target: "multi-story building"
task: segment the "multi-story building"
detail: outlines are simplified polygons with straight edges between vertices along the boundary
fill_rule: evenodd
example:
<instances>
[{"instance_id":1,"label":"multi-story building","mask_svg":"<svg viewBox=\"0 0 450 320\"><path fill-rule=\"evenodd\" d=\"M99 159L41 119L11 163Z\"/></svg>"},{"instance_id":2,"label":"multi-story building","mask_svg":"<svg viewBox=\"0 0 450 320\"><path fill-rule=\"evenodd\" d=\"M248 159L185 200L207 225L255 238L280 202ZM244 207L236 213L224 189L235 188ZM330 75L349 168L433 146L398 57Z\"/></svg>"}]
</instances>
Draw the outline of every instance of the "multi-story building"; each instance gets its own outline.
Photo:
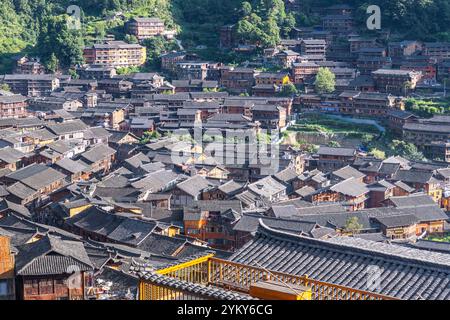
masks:
<instances>
[{"instance_id":1,"label":"multi-story building","mask_svg":"<svg viewBox=\"0 0 450 320\"><path fill-rule=\"evenodd\" d=\"M402 41L400 42L390 42L388 45L388 55L391 57L397 57L410 56L414 54L422 49L422 44L417 41Z\"/></svg>"},{"instance_id":2,"label":"multi-story building","mask_svg":"<svg viewBox=\"0 0 450 320\"><path fill-rule=\"evenodd\" d=\"M183 61L186 57L186 53L184 52L179 52L173 51L175 52L170 52L162 55L160 56L161 60L161 68L163 71L174 72L176 71L176 67L178 63Z\"/></svg>"},{"instance_id":3,"label":"multi-story building","mask_svg":"<svg viewBox=\"0 0 450 320\"><path fill-rule=\"evenodd\" d=\"M4 83L8 85L12 92L26 96L36 97L37 96L48 95L60 87L60 81L55 75L45 74L33 75L35 74L8 74L0 78L0 82Z\"/></svg>"},{"instance_id":4,"label":"multi-story building","mask_svg":"<svg viewBox=\"0 0 450 320\"><path fill-rule=\"evenodd\" d=\"M131 44L121 41L107 41L102 44L95 44L84 49L84 56L86 63L112 66L117 67L127 67L143 65L146 61L146 48L138 44Z\"/></svg>"},{"instance_id":5,"label":"multi-story building","mask_svg":"<svg viewBox=\"0 0 450 320\"><path fill-rule=\"evenodd\" d=\"M390 110L395 109L401 110L403 107L403 103L402 99L385 93L363 92L359 92L345 91L340 96L340 105L339 112L346 114L361 115L368 116L383 117L387 116Z\"/></svg>"},{"instance_id":6,"label":"multi-story building","mask_svg":"<svg viewBox=\"0 0 450 320\"><path fill-rule=\"evenodd\" d=\"M430 159L442 161L450 163L450 140L446 141L434 141L425 145L423 151L426 156Z\"/></svg>"},{"instance_id":7,"label":"multi-story building","mask_svg":"<svg viewBox=\"0 0 450 320\"><path fill-rule=\"evenodd\" d=\"M328 15L323 18L323 26L324 30L330 31L334 33L342 33L351 32L353 28L354 21L351 15Z\"/></svg>"},{"instance_id":8,"label":"multi-story building","mask_svg":"<svg viewBox=\"0 0 450 320\"><path fill-rule=\"evenodd\" d=\"M322 55L324 56L326 52L326 41L321 39L306 39L302 41L300 45L301 54L304 55Z\"/></svg>"},{"instance_id":9,"label":"multi-story building","mask_svg":"<svg viewBox=\"0 0 450 320\"><path fill-rule=\"evenodd\" d=\"M423 73L414 71L404 70L384 69L380 69L372 72L372 77L374 78L377 89L382 92L389 92L401 94L404 94L410 90L414 90L417 84L420 80Z\"/></svg>"},{"instance_id":10,"label":"multi-story building","mask_svg":"<svg viewBox=\"0 0 450 320\"><path fill-rule=\"evenodd\" d=\"M165 30L165 26L163 21L158 18L146 18L138 17L136 18L132 18L127 24L127 28L129 33L135 36L139 41L163 34Z\"/></svg>"},{"instance_id":11,"label":"multi-story building","mask_svg":"<svg viewBox=\"0 0 450 320\"><path fill-rule=\"evenodd\" d=\"M331 147L321 146L317 152L318 156L318 170L324 171L335 170L344 167L353 163L356 158L356 154L357 154L355 149L347 148L337 148Z\"/></svg>"},{"instance_id":12,"label":"multi-story building","mask_svg":"<svg viewBox=\"0 0 450 320\"><path fill-rule=\"evenodd\" d=\"M407 141L413 143L418 146L421 147L434 143L436 141L448 141L450 138L450 116L436 116L430 119L421 119L416 122L406 123L403 127L403 138Z\"/></svg>"},{"instance_id":13,"label":"multi-story building","mask_svg":"<svg viewBox=\"0 0 450 320\"><path fill-rule=\"evenodd\" d=\"M11 236L14 234L11 234L5 230L0 229L0 300L15 300L14 270L15 262L13 253L11 245Z\"/></svg>"},{"instance_id":14,"label":"multi-story building","mask_svg":"<svg viewBox=\"0 0 450 320\"><path fill-rule=\"evenodd\" d=\"M192 61L194 62L180 62L176 64L176 68L177 78L180 80L204 80L207 78L208 70L208 62L198 62Z\"/></svg>"},{"instance_id":15,"label":"multi-story building","mask_svg":"<svg viewBox=\"0 0 450 320\"><path fill-rule=\"evenodd\" d=\"M85 79L97 79L95 80L108 79L113 78L116 74L116 70L114 67L105 65L97 65L93 64L95 65L88 65L77 68L77 72L80 76L80 78Z\"/></svg>"},{"instance_id":16,"label":"multi-story building","mask_svg":"<svg viewBox=\"0 0 450 320\"><path fill-rule=\"evenodd\" d=\"M440 60L443 59L450 58L450 42L426 42L428 43L424 43L423 50L423 55L430 56Z\"/></svg>"},{"instance_id":17,"label":"multi-story building","mask_svg":"<svg viewBox=\"0 0 450 320\"><path fill-rule=\"evenodd\" d=\"M222 69L221 78L221 85L226 88L233 92L238 93L242 93L249 92L255 83L255 75L258 73L253 69L249 68L233 67L227 67Z\"/></svg>"},{"instance_id":18,"label":"multi-story building","mask_svg":"<svg viewBox=\"0 0 450 320\"><path fill-rule=\"evenodd\" d=\"M290 50L284 50L276 54L276 59L280 65L286 68L290 68L294 62L295 62L299 59L300 55L300 54L294 51Z\"/></svg>"},{"instance_id":19,"label":"multi-story building","mask_svg":"<svg viewBox=\"0 0 450 320\"><path fill-rule=\"evenodd\" d=\"M7 95L5 96L0 96L0 117L2 118L19 117L23 117L27 115L26 106L27 108L27 98L21 95Z\"/></svg>"},{"instance_id":20,"label":"multi-story building","mask_svg":"<svg viewBox=\"0 0 450 320\"><path fill-rule=\"evenodd\" d=\"M361 49L366 48L372 48L376 46L376 39L372 38L369 39L357 37L355 37L348 40L350 44L350 52L352 53L356 53L360 52Z\"/></svg>"},{"instance_id":21,"label":"multi-story building","mask_svg":"<svg viewBox=\"0 0 450 320\"><path fill-rule=\"evenodd\" d=\"M33 58L23 57L19 59L18 59L16 63L15 69L15 73L22 74L44 74L45 72L45 68L40 62L38 58Z\"/></svg>"},{"instance_id":22,"label":"multi-story building","mask_svg":"<svg viewBox=\"0 0 450 320\"><path fill-rule=\"evenodd\" d=\"M234 34L234 25L225 25L220 28L220 47L223 48L231 48L233 45L235 41Z\"/></svg>"},{"instance_id":23,"label":"multi-story building","mask_svg":"<svg viewBox=\"0 0 450 320\"><path fill-rule=\"evenodd\" d=\"M412 113L410 112L397 109L391 109L388 113L388 125L390 130L399 135L402 135L403 126L407 123L417 121L418 117Z\"/></svg>"},{"instance_id":24,"label":"multi-story building","mask_svg":"<svg viewBox=\"0 0 450 320\"><path fill-rule=\"evenodd\" d=\"M253 121L257 121L261 123L261 128L270 129L283 129L286 125L286 121L287 117L286 113L286 109L280 106L272 104L255 104L252 109Z\"/></svg>"},{"instance_id":25,"label":"multi-story building","mask_svg":"<svg viewBox=\"0 0 450 320\"><path fill-rule=\"evenodd\" d=\"M264 85L276 85L280 86L289 83L290 79L289 80L289 75L286 73L281 72L275 73L264 72L255 76L255 80L257 85L263 84Z\"/></svg>"},{"instance_id":26,"label":"multi-story building","mask_svg":"<svg viewBox=\"0 0 450 320\"><path fill-rule=\"evenodd\" d=\"M293 63L292 66L292 78L294 83L297 84L301 84L307 79L313 78L318 72L320 67L318 64L311 62L302 62L298 63Z\"/></svg>"},{"instance_id":27,"label":"multi-story building","mask_svg":"<svg viewBox=\"0 0 450 320\"><path fill-rule=\"evenodd\" d=\"M443 81L448 78L450 78L450 59L444 59L444 60L438 63L437 66L437 80L439 81Z\"/></svg>"},{"instance_id":28,"label":"multi-story building","mask_svg":"<svg viewBox=\"0 0 450 320\"><path fill-rule=\"evenodd\" d=\"M390 57L376 56L360 55L357 60L357 68L359 72L360 70L360 74L365 75L369 75L373 72L380 69L390 68L392 65L392 61Z\"/></svg>"},{"instance_id":29,"label":"multi-story building","mask_svg":"<svg viewBox=\"0 0 450 320\"><path fill-rule=\"evenodd\" d=\"M404 59L402 65L401 63L400 69L405 70L420 72L422 73L422 79L427 80L436 80L437 74L436 59L425 56L411 56Z\"/></svg>"}]
</instances>

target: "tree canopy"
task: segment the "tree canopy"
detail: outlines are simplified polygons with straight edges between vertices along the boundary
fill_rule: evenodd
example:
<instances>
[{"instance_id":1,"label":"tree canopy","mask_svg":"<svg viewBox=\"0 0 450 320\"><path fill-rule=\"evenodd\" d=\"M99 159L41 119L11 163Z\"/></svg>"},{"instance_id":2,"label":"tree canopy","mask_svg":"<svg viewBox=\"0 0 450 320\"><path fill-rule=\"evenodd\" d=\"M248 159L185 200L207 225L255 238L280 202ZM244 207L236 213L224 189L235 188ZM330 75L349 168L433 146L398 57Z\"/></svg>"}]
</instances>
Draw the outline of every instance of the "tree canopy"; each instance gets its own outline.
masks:
<instances>
[{"instance_id":1,"label":"tree canopy","mask_svg":"<svg viewBox=\"0 0 450 320\"><path fill-rule=\"evenodd\" d=\"M318 93L331 93L335 91L335 75L331 72L329 68L324 68L320 67L318 73L316 76L315 84L315 88Z\"/></svg>"}]
</instances>

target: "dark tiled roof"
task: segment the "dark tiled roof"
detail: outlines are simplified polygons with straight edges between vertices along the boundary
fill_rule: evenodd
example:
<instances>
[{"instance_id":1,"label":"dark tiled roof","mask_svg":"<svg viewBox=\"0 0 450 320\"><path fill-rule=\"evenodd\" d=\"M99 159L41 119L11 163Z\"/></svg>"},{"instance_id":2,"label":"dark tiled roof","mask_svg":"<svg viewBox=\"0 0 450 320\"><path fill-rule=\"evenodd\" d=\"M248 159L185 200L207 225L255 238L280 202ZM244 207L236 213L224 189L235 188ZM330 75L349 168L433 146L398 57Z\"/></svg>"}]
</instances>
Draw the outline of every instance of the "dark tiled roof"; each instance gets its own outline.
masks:
<instances>
[{"instance_id":1,"label":"dark tiled roof","mask_svg":"<svg viewBox=\"0 0 450 320\"><path fill-rule=\"evenodd\" d=\"M263 225L259 229L256 237L233 255L230 260L234 262L256 266L262 266L270 270L289 273L295 275L307 275L313 279L332 283L362 290L368 290L369 268L379 268L381 275L380 288L375 292L403 299L418 299L443 300L450 299L450 255L446 254L430 252L356 238L348 237L335 237L328 240L313 239L278 231Z\"/></svg>"},{"instance_id":2,"label":"dark tiled roof","mask_svg":"<svg viewBox=\"0 0 450 320\"><path fill-rule=\"evenodd\" d=\"M345 148L338 148L332 147L320 146L318 151L316 152L320 155L325 155L340 156L344 156L351 157L355 155L356 154L356 150L355 149Z\"/></svg>"},{"instance_id":3,"label":"dark tiled roof","mask_svg":"<svg viewBox=\"0 0 450 320\"><path fill-rule=\"evenodd\" d=\"M176 252L182 248L186 242L186 240L173 237L166 236L158 234L152 233L141 242L138 246L139 249L145 251L157 254L169 256L173 256Z\"/></svg>"},{"instance_id":4,"label":"dark tiled roof","mask_svg":"<svg viewBox=\"0 0 450 320\"><path fill-rule=\"evenodd\" d=\"M113 155L117 152L113 149L106 145L102 144L98 144L82 154L81 156L82 158L87 160L90 162L94 163L101 160Z\"/></svg>"},{"instance_id":5,"label":"dark tiled roof","mask_svg":"<svg viewBox=\"0 0 450 320\"><path fill-rule=\"evenodd\" d=\"M14 180L19 181L23 184L35 190L38 190L66 177L61 173L52 168L46 166L42 164L32 164L28 166L20 169L7 175L8 178Z\"/></svg>"},{"instance_id":6,"label":"dark tiled roof","mask_svg":"<svg viewBox=\"0 0 450 320\"><path fill-rule=\"evenodd\" d=\"M86 252L82 242L65 240L51 236L46 236L38 241L18 247L19 251L16 260L16 273L19 275L39 275L60 274L69 273L77 270L72 269L76 268L80 271L92 270L93 266Z\"/></svg>"},{"instance_id":7,"label":"dark tiled roof","mask_svg":"<svg viewBox=\"0 0 450 320\"><path fill-rule=\"evenodd\" d=\"M392 178L392 180L405 182L408 183L429 183L432 179L433 174L430 172L423 171L417 170L398 170Z\"/></svg>"},{"instance_id":8,"label":"dark tiled roof","mask_svg":"<svg viewBox=\"0 0 450 320\"><path fill-rule=\"evenodd\" d=\"M157 273L148 273L143 276L144 279L149 280L156 284L163 285L168 287L175 288L195 294L208 297L212 299L223 300L252 300L251 296L245 295L230 291L228 291L214 287L210 287L185 281L156 274Z\"/></svg>"},{"instance_id":9,"label":"dark tiled roof","mask_svg":"<svg viewBox=\"0 0 450 320\"><path fill-rule=\"evenodd\" d=\"M404 215L383 216L375 218L379 223L388 228L394 228L399 227L410 226L415 224L419 221L418 220L416 216L412 214L402 214Z\"/></svg>"},{"instance_id":10,"label":"dark tiled roof","mask_svg":"<svg viewBox=\"0 0 450 320\"><path fill-rule=\"evenodd\" d=\"M151 221L145 221L128 218L103 211L94 206L93 206L66 220L65 223L79 228L82 230L104 236L109 239L117 242L136 246L146 238L156 228L156 223Z\"/></svg>"},{"instance_id":11,"label":"dark tiled roof","mask_svg":"<svg viewBox=\"0 0 450 320\"><path fill-rule=\"evenodd\" d=\"M366 184L363 183L354 179L355 178L349 178L345 180L334 185L330 188L333 191L346 195L350 196L355 197L361 196L368 193L369 191Z\"/></svg>"},{"instance_id":12,"label":"dark tiled roof","mask_svg":"<svg viewBox=\"0 0 450 320\"><path fill-rule=\"evenodd\" d=\"M410 207L436 205L436 203L428 194L422 193L415 193L417 194L413 194L406 196L402 196L390 197L389 199L395 207L400 208L406 208Z\"/></svg>"},{"instance_id":13,"label":"dark tiled roof","mask_svg":"<svg viewBox=\"0 0 450 320\"><path fill-rule=\"evenodd\" d=\"M365 175L356 169L350 166L346 166L344 167L339 169L333 172L333 175L342 179L345 180L352 177L356 179L362 178L366 176Z\"/></svg>"}]
</instances>

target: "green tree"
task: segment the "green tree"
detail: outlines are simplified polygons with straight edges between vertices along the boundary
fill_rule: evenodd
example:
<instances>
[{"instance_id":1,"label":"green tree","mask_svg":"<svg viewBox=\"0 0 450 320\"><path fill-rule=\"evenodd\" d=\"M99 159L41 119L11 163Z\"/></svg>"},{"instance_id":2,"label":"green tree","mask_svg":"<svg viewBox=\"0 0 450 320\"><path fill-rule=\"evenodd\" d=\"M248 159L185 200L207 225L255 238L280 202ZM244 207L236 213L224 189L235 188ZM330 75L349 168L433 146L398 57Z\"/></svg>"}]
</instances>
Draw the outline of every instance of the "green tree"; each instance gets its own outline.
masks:
<instances>
[{"instance_id":1,"label":"green tree","mask_svg":"<svg viewBox=\"0 0 450 320\"><path fill-rule=\"evenodd\" d=\"M83 47L84 45L81 30L72 30L67 27L66 16L62 15L63 16L54 16L46 17L43 23L42 31L40 34L36 48L36 52L41 56L45 64L49 64L53 53L58 60L61 67L66 68L83 63Z\"/></svg>"},{"instance_id":2,"label":"green tree","mask_svg":"<svg viewBox=\"0 0 450 320\"><path fill-rule=\"evenodd\" d=\"M374 148L370 150L370 154L374 156L374 157L378 159L383 160L386 158L386 155L384 151Z\"/></svg>"},{"instance_id":3,"label":"green tree","mask_svg":"<svg viewBox=\"0 0 450 320\"><path fill-rule=\"evenodd\" d=\"M137 37L133 35L127 34L125 37L125 41L131 44L137 44L138 42L138 41Z\"/></svg>"},{"instance_id":4,"label":"green tree","mask_svg":"<svg viewBox=\"0 0 450 320\"><path fill-rule=\"evenodd\" d=\"M358 217L354 216L347 219L344 229L344 231L349 232L353 234L357 234L358 233L363 229L363 226L359 221Z\"/></svg>"},{"instance_id":5,"label":"green tree","mask_svg":"<svg viewBox=\"0 0 450 320\"><path fill-rule=\"evenodd\" d=\"M337 141L330 141L326 144L330 147L341 147L340 143Z\"/></svg>"},{"instance_id":6,"label":"green tree","mask_svg":"<svg viewBox=\"0 0 450 320\"><path fill-rule=\"evenodd\" d=\"M279 95L285 97L291 97L297 94L298 92L298 91L295 85L291 83L286 83L288 84L284 84L282 87Z\"/></svg>"},{"instance_id":7,"label":"green tree","mask_svg":"<svg viewBox=\"0 0 450 320\"><path fill-rule=\"evenodd\" d=\"M247 16L251 14L252 10L252 6L249 2L245 1L242 4L241 10L243 15L243 16Z\"/></svg>"},{"instance_id":8,"label":"green tree","mask_svg":"<svg viewBox=\"0 0 450 320\"><path fill-rule=\"evenodd\" d=\"M335 75L331 72L329 68L326 68L320 67L315 82L315 88L318 93L331 93L335 91Z\"/></svg>"},{"instance_id":9,"label":"green tree","mask_svg":"<svg viewBox=\"0 0 450 320\"><path fill-rule=\"evenodd\" d=\"M406 142L407 141L397 140L393 140L389 145L390 152L395 155L398 155L408 159L412 161L422 161L426 159L424 156L417 148L414 144Z\"/></svg>"},{"instance_id":10,"label":"green tree","mask_svg":"<svg viewBox=\"0 0 450 320\"><path fill-rule=\"evenodd\" d=\"M10 92L8 91L12 91L11 90L8 84L4 83L0 85L0 90L6 91Z\"/></svg>"},{"instance_id":11,"label":"green tree","mask_svg":"<svg viewBox=\"0 0 450 320\"><path fill-rule=\"evenodd\" d=\"M59 65L59 61L54 52L53 52L47 62L46 65L47 70L48 70L53 73L57 71L58 71Z\"/></svg>"}]
</instances>

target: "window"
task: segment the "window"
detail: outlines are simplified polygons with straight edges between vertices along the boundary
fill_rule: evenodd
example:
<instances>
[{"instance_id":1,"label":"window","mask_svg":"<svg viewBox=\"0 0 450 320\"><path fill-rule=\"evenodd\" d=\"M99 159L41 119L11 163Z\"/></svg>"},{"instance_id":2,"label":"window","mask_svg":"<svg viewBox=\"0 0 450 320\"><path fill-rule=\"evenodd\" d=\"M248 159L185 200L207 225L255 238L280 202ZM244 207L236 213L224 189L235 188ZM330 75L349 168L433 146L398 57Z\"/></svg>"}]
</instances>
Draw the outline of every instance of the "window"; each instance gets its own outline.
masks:
<instances>
[{"instance_id":1,"label":"window","mask_svg":"<svg viewBox=\"0 0 450 320\"><path fill-rule=\"evenodd\" d=\"M187 230L188 234L199 234L199 230L195 229L189 229Z\"/></svg>"},{"instance_id":2,"label":"window","mask_svg":"<svg viewBox=\"0 0 450 320\"><path fill-rule=\"evenodd\" d=\"M8 295L9 292L8 287L8 280L0 280L0 296L3 296Z\"/></svg>"}]
</instances>

